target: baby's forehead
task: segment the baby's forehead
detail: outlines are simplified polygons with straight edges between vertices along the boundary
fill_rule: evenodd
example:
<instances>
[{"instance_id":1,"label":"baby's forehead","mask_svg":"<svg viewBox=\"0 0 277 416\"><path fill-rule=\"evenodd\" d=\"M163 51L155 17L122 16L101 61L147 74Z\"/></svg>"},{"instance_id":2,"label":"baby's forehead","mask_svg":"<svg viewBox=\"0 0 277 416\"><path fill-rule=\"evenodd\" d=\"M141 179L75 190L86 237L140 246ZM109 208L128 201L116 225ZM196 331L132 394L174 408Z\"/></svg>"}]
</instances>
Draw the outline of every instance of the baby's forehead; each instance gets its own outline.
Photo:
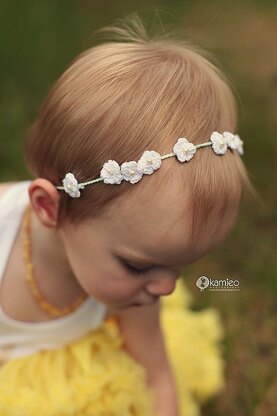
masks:
<instances>
[{"instance_id":1,"label":"baby's forehead","mask_svg":"<svg viewBox=\"0 0 277 416\"><path fill-rule=\"evenodd\" d=\"M117 243L127 247L136 247L137 250L148 253L153 257L165 257L171 259L182 258L187 251L190 250L190 238L191 217L189 214L189 206L188 201L184 196L180 197L172 185L167 192L158 192L155 190L144 189L139 193L132 193L131 197L123 199L117 202L109 213L106 225L109 229L112 235L116 237Z\"/></svg>"},{"instance_id":2,"label":"baby's forehead","mask_svg":"<svg viewBox=\"0 0 277 416\"><path fill-rule=\"evenodd\" d=\"M234 222L236 210L229 214L222 223L222 216L211 210L207 211L205 206L195 212L193 208L197 204L201 207L201 202L193 193L191 186L186 185L187 181L174 180L172 176L165 182L159 181L156 174L157 186L154 177L145 178L145 186L139 186L135 189L131 187L131 193L125 192L122 198L117 198L112 204L107 216L102 217L103 222L107 237L111 240L111 244L129 252L141 252L143 256L148 255L156 259L160 264L162 258L165 263L183 265L190 259L196 259L207 253L225 239L232 227ZM196 238L192 238L192 229L197 221L204 221L203 226L199 228ZM207 229L206 223L211 224Z\"/></svg>"}]
</instances>

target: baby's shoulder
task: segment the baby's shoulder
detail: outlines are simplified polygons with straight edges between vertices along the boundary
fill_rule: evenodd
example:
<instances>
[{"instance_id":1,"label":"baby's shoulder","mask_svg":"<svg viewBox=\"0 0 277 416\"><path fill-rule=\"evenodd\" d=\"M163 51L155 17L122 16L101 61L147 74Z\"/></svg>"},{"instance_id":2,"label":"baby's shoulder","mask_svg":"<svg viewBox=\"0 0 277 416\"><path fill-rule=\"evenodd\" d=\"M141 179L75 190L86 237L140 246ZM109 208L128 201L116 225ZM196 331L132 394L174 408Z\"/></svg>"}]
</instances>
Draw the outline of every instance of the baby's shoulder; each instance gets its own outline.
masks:
<instances>
[{"instance_id":1,"label":"baby's shoulder","mask_svg":"<svg viewBox=\"0 0 277 416\"><path fill-rule=\"evenodd\" d=\"M17 183L15 182L3 182L1 183L0 184L0 200L2 196L13 184Z\"/></svg>"}]
</instances>

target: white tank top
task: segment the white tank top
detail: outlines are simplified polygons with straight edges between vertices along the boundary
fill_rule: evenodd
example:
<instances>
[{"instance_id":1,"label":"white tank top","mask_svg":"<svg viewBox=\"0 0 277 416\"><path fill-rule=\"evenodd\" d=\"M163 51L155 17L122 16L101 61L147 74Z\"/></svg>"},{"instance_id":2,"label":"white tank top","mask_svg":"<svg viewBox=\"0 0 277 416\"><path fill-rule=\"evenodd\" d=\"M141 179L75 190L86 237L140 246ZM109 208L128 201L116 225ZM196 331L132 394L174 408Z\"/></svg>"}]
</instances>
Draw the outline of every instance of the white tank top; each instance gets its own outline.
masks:
<instances>
[{"instance_id":1,"label":"white tank top","mask_svg":"<svg viewBox=\"0 0 277 416\"><path fill-rule=\"evenodd\" d=\"M92 297L88 297L78 308L67 316L48 321L31 323L16 320L7 316L0 305L0 363L3 358L3 353L9 352L9 358L13 358L29 354L41 350L56 348L79 338L99 326L105 317L107 310L105 305ZM14 183L0 198L0 286L12 247L18 232L25 207L29 201L28 189L31 182L30 180Z\"/></svg>"}]
</instances>

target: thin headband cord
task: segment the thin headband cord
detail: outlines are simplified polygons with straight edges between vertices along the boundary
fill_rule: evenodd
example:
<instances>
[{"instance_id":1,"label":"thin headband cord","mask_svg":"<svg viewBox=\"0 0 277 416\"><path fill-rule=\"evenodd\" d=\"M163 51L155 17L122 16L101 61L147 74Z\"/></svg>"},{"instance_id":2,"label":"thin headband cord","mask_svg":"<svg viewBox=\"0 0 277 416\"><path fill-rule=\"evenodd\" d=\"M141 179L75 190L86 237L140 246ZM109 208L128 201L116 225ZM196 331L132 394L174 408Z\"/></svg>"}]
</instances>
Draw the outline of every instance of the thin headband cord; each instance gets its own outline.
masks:
<instances>
[{"instance_id":1,"label":"thin headband cord","mask_svg":"<svg viewBox=\"0 0 277 416\"><path fill-rule=\"evenodd\" d=\"M214 153L218 155L222 155L226 153L228 147L241 155L243 154L243 142L238 135L226 131L221 134L215 130L210 137L210 141L195 145L184 138L179 138L173 147L173 152L162 156L157 151L144 151L138 162L134 161L124 162L121 166L114 160L108 160L103 166L100 172L100 177L96 179L79 183L74 174L70 172L66 174L63 180L63 186L55 186L59 190L63 190L75 199L81 196L80 189L84 189L88 185L103 181L106 184L120 184L123 180L128 181L133 184L139 182L144 174L151 174L161 166L161 161L170 157L176 157L181 162L187 162L191 160L199 148L211 146Z\"/></svg>"}]
</instances>

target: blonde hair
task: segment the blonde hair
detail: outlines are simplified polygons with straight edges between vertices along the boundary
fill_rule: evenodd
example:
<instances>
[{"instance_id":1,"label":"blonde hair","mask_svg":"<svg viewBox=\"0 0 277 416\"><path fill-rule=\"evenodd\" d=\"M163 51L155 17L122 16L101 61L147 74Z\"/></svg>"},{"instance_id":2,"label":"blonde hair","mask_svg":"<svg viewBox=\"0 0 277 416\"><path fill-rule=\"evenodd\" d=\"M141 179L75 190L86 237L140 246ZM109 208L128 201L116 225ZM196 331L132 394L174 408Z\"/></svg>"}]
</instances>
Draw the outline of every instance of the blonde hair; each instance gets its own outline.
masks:
<instances>
[{"instance_id":1,"label":"blonde hair","mask_svg":"<svg viewBox=\"0 0 277 416\"><path fill-rule=\"evenodd\" d=\"M208 53L185 40L161 36L149 37L139 17L135 15L123 19L123 26L103 27L99 32L111 32L116 39L90 48L79 54L67 68L51 89L28 133L25 144L25 160L28 168L34 176L46 178L55 185L62 185L62 180L67 172L73 172L79 182L97 178L104 163L113 158L120 164L126 161L138 160L144 150L154 150L162 154L169 153L179 137L185 137L195 144L207 141L213 131L225 131L236 132L237 123L236 104L229 81L217 67L207 59ZM152 181L153 192L157 192L162 184L179 181L180 196L189 187L192 218L192 238L196 238L213 224L216 217L223 221L225 215L236 208L243 192L254 193L247 171L240 156L229 149L224 156L217 156L209 148L200 149L189 163L181 163L172 158L163 161L160 169L152 175L145 175L140 182L133 185L124 181L119 185L108 185L103 182L87 186L79 198L72 198L61 190L57 228L66 220L77 223L100 214L125 193L139 192L147 181Z\"/></svg>"}]
</instances>

